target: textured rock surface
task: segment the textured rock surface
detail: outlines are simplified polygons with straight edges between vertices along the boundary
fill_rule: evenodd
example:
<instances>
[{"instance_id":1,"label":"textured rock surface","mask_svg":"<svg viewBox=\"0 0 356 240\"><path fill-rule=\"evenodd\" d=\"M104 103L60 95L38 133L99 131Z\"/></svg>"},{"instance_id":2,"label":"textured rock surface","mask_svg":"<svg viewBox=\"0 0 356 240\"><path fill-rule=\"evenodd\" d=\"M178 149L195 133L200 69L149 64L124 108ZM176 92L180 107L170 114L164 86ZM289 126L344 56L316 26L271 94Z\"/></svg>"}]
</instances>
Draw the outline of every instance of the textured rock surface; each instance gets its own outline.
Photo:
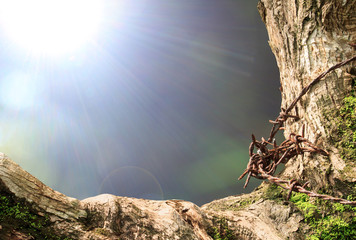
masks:
<instances>
[{"instance_id":1,"label":"textured rock surface","mask_svg":"<svg viewBox=\"0 0 356 240\"><path fill-rule=\"evenodd\" d=\"M52 223L51 227L54 233L59 235L68 236L74 239L198 239L212 239L206 232L211 226L204 213L197 206L192 203L178 200L158 201L120 197L106 194L90 198L80 201L66 196L53 190L25 171L18 165L3 154L0 154L0 191L18 199L24 199L30 203L34 212L40 216L48 215ZM7 236L14 236L11 238L16 239L15 235L23 235L20 230L11 229Z\"/></svg>"},{"instance_id":2,"label":"textured rock surface","mask_svg":"<svg viewBox=\"0 0 356 240\"><path fill-rule=\"evenodd\" d=\"M79 201L73 198L68 197L58 192L57 192L45 185L12 161L2 153L0 153L0 160L1 158L0 167L1 185L5 185L13 193L19 198L23 198L31 203L35 203L38 208L55 216L62 219L75 220L86 217L86 212L75 207L79 204Z\"/></svg>"},{"instance_id":3,"label":"textured rock surface","mask_svg":"<svg viewBox=\"0 0 356 240\"><path fill-rule=\"evenodd\" d=\"M202 210L206 212L211 221L214 223L214 219L226 219L229 225L229 229L233 232L237 239L277 239L303 239L303 234L299 229L302 224L303 217L301 215L290 203L286 202L282 203L266 199L264 195L267 187L264 184L251 194L232 196L222 199L217 200L202 206Z\"/></svg>"},{"instance_id":4,"label":"textured rock surface","mask_svg":"<svg viewBox=\"0 0 356 240\"><path fill-rule=\"evenodd\" d=\"M205 220L206 218L197 206L192 203L178 200L158 201L120 197L105 194L95 197L86 199L81 202L83 207L93 213L94 217L90 220L91 228L102 228L106 229L115 236L119 236L122 239L211 239L205 230L209 228L209 223Z\"/></svg>"},{"instance_id":5,"label":"textured rock surface","mask_svg":"<svg viewBox=\"0 0 356 240\"><path fill-rule=\"evenodd\" d=\"M263 187L249 195L234 196L214 201L200 208L191 202L179 200L156 201L123 197L105 194L80 201L66 196L49 188L24 170L5 155L0 153L0 194L15 198L18 202L22 199L30 203L32 212L40 216L48 216L51 222L49 226L54 235L65 236L74 239L187 239L205 240L213 239L214 233L219 227L219 221L224 220L229 230L237 239L287 239L285 238L296 239L299 224L303 217L288 204L284 205L263 198ZM18 229L14 228L0 229L0 237L5 236L9 239L34 239Z\"/></svg>"}]
</instances>

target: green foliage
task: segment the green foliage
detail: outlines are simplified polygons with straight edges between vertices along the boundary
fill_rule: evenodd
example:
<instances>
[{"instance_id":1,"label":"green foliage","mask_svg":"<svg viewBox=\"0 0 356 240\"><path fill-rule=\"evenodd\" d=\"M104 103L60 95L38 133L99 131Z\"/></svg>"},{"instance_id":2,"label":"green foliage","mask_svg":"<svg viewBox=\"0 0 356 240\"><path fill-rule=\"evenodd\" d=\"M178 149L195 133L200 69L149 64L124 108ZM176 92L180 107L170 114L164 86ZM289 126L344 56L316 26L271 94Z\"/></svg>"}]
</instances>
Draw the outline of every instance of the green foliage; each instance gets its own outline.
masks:
<instances>
[{"instance_id":1,"label":"green foliage","mask_svg":"<svg viewBox=\"0 0 356 240\"><path fill-rule=\"evenodd\" d=\"M309 240L330 240L343 239L347 240L356 239L356 218L355 216L356 208L348 205L344 205L339 203L333 203L323 200L316 200L312 203L310 199L306 194L300 193L293 193L290 200L292 201L303 214L305 218L305 222L311 227L311 234L306 238ZM347 199L351 200L354 198L350 195Z\"/></svg>"},{"instance_id":2,"label":"green foliage","mask_svg":"<svg viewBox=\"0 0 356 240\"><path fill-rule=\"evenodd\" d=\"M216 221L214 221L215 227L213 227L209 233L210 236L215 240L231 240L235 239L235 238L232 231L229 229L227 220L225 218L221 218Z\"/></svg>"},{"instance_id":3,"label":"green foliage","mask_svg":"<svg viewBox=\"0 0 356 240\"><path fill-rule=\"evenodd\" d=\"M57 236L49 231L49 227L51 224L48 216L40 216L30 209L32 208L24 201L16 202L14 198L4 193L0 193L0 224L5 232L7 228L8 229L14 229L26 234L28 234L28 236L32 236L36 239L51 240L49 239L58 240L70 240L69 238Z\"/></svg>"}]
</instances>

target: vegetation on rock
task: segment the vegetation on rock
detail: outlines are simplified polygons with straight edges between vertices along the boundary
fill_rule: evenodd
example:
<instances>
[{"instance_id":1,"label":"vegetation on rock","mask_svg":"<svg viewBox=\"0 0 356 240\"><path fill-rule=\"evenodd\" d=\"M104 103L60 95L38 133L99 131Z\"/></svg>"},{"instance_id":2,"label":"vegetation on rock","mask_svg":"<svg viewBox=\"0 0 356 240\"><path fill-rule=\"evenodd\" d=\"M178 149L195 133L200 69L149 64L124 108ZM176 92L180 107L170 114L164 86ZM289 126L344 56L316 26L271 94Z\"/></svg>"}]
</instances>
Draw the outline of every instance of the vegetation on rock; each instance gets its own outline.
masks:
<instances>
[{"instance_id":1,"label":"vegetation on rock","mask_svg":"<svg viewBox=\"0 0 356 240\"><path fill-rule=\"evenodd\" d=\"M326 124L327 128L330 130L329 137L333 144L339 149L340 155L346 162L351 163L356 157L356 85L354 85L352 90L350 94L343 99L342 106L338 109L324 112L324 118L328 121Z\"/></svg>"},{"instance_id":2,"label":"vegetation on rock","mask_svg":"<svg viewBox=\"0 0 356 240\"><path fill-rule=\"evenodd\" d=\"M215 240L231 240L235 239L233 232L229 229L228 222L225 218L220 218L218 219L214 219L214 227L211 229L210 230L209 235Z\"/></svg>"},{"instance_id":3,"label":"vegetation on rock","mask_svg":"<svg viewBox=\"0 0 356 240\"><path fill-rule=\"evenodd\" d=\"M328 201L317 199L310 199L306 194L300 193L293 193L291 200L304 215L305 221L311 228L310 234L306 239L315 240L348 239L356 239L356 218L355 216L356 208L348 205L344 205L339 203L332 203ZM350 195L347 199L354 200Z\"/></svg>"},{"instance_id":4,"label":"vegetation on rock","mask_svg":"<svg viewBox=\"0 0 356 240\"><path fill-rule=\"evenodd\" d=\"M18 231L25 234L32 239L55 240L69 240L71 239L63 236L58 236L49 228L52 224L49 219L48 215L41 216L35 213L27 202L23 200L16 199L12 196L4 192L0 192L0 224L2 227L2 234L1 232L0 237L8 237L4 233L14 230Z\"/></svg>"},{"instance_id":5,"label":"vegetation on rock","mask_svg":"<svg viewBox=\"0 0 356 240\"><path fill-rule=\"evenodd\" d=\"M264 192L263 198L269 200L283 200L283 194L285 191L284 189L280 187L275 184L269 183L268 186Z\"/></svg>"},{"instance_id":6,"label":"vegetation on rock","mask_svg":"<svg viewBox=\"0 0 356 240\"><path fill-rule=\"evenodd\" d=\"M356 239L356 208L349 205L345 205L315 198L310 198L307 194L301 193L293 192L291 196L290 200L304 216L305 223L310 227L308 236L306 236L306 240L331 240L342 239L346 240ZM274 184L270 184L266 189L263 198L276 201L284 201L289 192ZM351 201L355 200L356 198L350 195L346 198Z\"/></svg>"},{"instance_id":7,"label":"vegetation on rock","mask_svg":"<svg viewBox=\"0 0 356 240\"><path fill-rule=\"evenodd\" d=\"M343 106L340 108L338 116L338 134L340 141L338 145L340 149L340 153L341 157L345 160L351 160L356 159L356 102L356 98L354 93L350 96L344 98L343 102Z\"/></svg>"}]
</instances>

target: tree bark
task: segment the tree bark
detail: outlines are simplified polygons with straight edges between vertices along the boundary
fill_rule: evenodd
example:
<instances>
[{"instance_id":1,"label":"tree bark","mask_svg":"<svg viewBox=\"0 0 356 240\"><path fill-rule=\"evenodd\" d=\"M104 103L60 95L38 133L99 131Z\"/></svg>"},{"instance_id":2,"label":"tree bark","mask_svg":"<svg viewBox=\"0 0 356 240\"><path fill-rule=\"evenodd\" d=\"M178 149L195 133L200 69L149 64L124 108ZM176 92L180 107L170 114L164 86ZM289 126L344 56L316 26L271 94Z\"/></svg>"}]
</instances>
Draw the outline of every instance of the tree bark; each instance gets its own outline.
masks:
<instances>
[{"instance_id":1,"label":"tree bark","mask_svg":"<svg viewBox=\"0 0 356 240\"><path fill-rule=\"evenodd\" d=\"M302 89L321 73L334 65L355 55L355 50L348 44L356 42L356 0L261 0L258 4L258 9L267 29L269 37L269 44L275 56L280 72L281 93L282 99L281 107L285 108L298 96ZM331 185L335 194L340 195L350 194L351 189L350 185L354 184L356 180L355 171L355 162L343 159L340 155L337 142L331 140L337 139L337 132L331 130L336 128L337 122L333 122L326 118L325 115L338 110L342 104L343 100L352 90L355 79L355 63L338 69L328 75L311 89L297 104L299 120L289 119L285 125L284 137L288 138L290 132L301 133L302 125L305 125L305 137L330 153L328 157L317 155L304 155L288 163L282 175L286 178L292 178L311 181L310 185L315 191Z\"/></svg>"}]
</instances>

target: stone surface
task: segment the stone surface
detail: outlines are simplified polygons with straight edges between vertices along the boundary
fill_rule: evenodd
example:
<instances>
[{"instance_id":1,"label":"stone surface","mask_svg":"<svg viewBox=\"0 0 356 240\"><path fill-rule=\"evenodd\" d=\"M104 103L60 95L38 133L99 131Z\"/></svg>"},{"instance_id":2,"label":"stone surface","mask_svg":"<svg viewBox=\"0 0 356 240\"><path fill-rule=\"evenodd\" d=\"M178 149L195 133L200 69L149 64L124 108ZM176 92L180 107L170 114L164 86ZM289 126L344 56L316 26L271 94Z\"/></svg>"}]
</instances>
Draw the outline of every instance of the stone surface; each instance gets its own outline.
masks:
<instances>
[{"instance_id":1,"label":"stone surface","mask_svg":"<svg viewBox=\"0 0 356 240\"><path fill-rule=\"evenodd\" d=\"M283 202L283 203L265 199L264 194L267 186L263 185L251 194L232 196L222 199L217 200L202 206L201 209L206 212L209 218L214 222L214 218L222 219L226 219L229 225L229 229L234 232L237 239L274 239L278 240L287 239L303 239L303 233L299 229L303 223L302 224L303 217L289 202Z\"/></svg>"},{"instance_id":2,"label":"stone surface","mask_svg":"<svg viewBox=\"0 0 356 240\"><path fill-rule=\"evenodd\" d=\"M1 182L18 198L23 198L31 203L35 203L38 208L55 216L62 219L75 220L86 217L86 212L75 207L79 204L79 200L68 197L50 188L28 173L2 153L0 153L0 170Z\"/></svg>"},{"instance_id":3,"label":"stone surface","mask_svg":"<svg viewBox=\"0 0 356 240\"><path fill-rule=\"evenodd\" d=\"M109 230L113 235L118 236L122 239L211 239L208 235L205 229L209 229L209 223L205 220L206 218L197 206L189 202L179 200L157 201L120 197L106 194L90 198L81 201L83 207L96 215L91 222L91 228L103 228Z\"/></svg>"},{"instance_id":4,"label":"stone surface","mask_svg":"<svg viewBox=\"0 0 356 240\"><path fill-rule=\"evenodd\" d=\"M206 231L210 226L205 215L197 206L192 203L180 200L158 201L122 197L105 194L90 198L80 201L66 196L53 190L25 171L21 167L11 160L4 154L0 154L0 190L14 196L18 199L24 199L30 203L35 213L41 216L48 215L53 223L52 226L56 234L68 236L75 239L198 239L212 239L208 235ZM20 235L21 231L11 232L4 236Z\"/></svg>"},{"instance_id":5,"label":"stone surface","mask_svg":"<svg viewBox=\"0 0 356 240\"><path fill-rule=\"evenodd\" d=\"M290 205L284 205L280 203L263 199L263 188L249 195L234 196L214 201L205 205L201 208L190 202L179 200L156 201L123 197L105 194L85 199L80 201L66 196L53 190L28 173L4 154L0 154L0 193L14 198L18 200L23 199L31 205L31 211L40 216L48 216L51 223L49 227L54 235L66 236L72 239L119 239L123 240L134 239L179 239L208 240L213 239L214 233L219 227L219 221L224 219L229 230L237 239L287 239L299 239L292 236L296 235L300 221L304 218ZM9 239L34 239L20 229L12 228L0 229L0 238L4 236Z\"/></svg>"}]
</instances>

